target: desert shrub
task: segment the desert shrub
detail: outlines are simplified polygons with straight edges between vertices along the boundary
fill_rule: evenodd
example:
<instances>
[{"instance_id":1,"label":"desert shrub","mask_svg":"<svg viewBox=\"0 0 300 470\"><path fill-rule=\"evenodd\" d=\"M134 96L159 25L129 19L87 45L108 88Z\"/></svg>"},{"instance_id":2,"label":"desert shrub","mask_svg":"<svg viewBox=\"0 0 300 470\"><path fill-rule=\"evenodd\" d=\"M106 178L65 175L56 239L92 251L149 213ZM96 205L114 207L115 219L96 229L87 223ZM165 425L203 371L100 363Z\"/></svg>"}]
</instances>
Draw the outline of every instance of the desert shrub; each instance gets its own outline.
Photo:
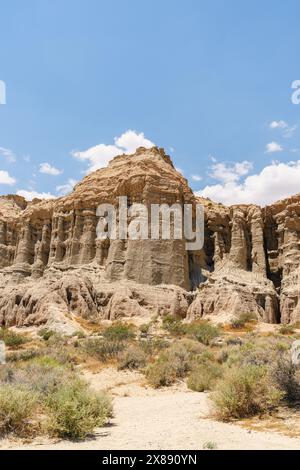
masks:
<instances>
[{"instance_id":1,"label":"desert shrub","mask_svg":"<svg viewBox=\"0 0 300 470\"><path fill-rule=\"evenodd\" d=\"M51 336L55 335L55 331L48 329L44 328L40 330L39 329L38 335L43 339L46 341L48 341L49 340Z\"/></svg>"},{"instance_id":2,"label":"desert shrub","mask_svg":"<svg viewBox=\"0 0 300 470\"><path fill-rule=\"evenodd\" d=\"M292 403L300 400L300 373L297 368L292 362L291 358L287 355L282 355L277 361L277 362L272 370L272 375L275 383L278 387L284 394L284 398L288 403Z\"/></svg>"},{"instance_id":3,"label":"desert shrub","mask_svg":"<svg viewBox=\"0 0 300 470\"><path fill-rule=\"evenodd\" d=\"M86 336L85 332L82 330L79 330L75 331L72 335L72 337L77 337L79 339L84 339Z\"/></svg>"},{"instance_id":4,"label":"desert shrub","mask_svg":"<svg viewBox=\"0 0 300 470\"><path fill-rule=\"evenodd\" d=\"M25 361L23 362L29 361L37 357L42 354L41 350L37 349L26 349L26 350L11 352L11 353L7 355L6 360L11 363Z\"/></svg>"},{"instance_id":5,"label":"desert shrub","mask_svg":"<svg viewBox=\"0 0 300 470\"><path fill-rule=\"evenodd\" d=\"M245 365L243 366L230 368L226 370L224 377L216 384L216 391L212 396L216 409L217 416L223 420L238 419L252 416L263 413L278 405L283 396L282 392L277 389L270 383L270 379L267 372L266 367L253 365Z\"/></svg>"},{"instance_id":6,"label":"desert shrub","mask_svg":"<svg viewBox=\"0 0 300 470\"><path fill-rule=\"evenodd\" d=\"M12 384L0 384L0 435L12 433L18 436L22 436L29 433L30 423L30 419L33 417L34 411L37 405L37 398L32 392L24 387L11 385Z\"/></svg>"},{"instance_id":7,"label":"desert shrub","mask_svg":"<svg viewBox=\"0 0 300 470\"><path fill-rule=\"evenodd\" d=\"M144 324L139 327L140 333L143 335L147 336L151 327L151 322Z\"/></svg>"},{"instance_id":8,"label":"desert shrub","mask_svg":"<svg viewBox=\"0 0 300 470\"><path fill-rule=\"evenodd\" d=\"M168 386L175 382L176 378L183 378L191 368L192 364L192 356L182 344L179 343L171 345L167 350L162 352L154 363L148 366L146 370L146 376L150 384L155 388L163 386Z\"/></svg>"},{"instance_id":9,"label":"desert shrub","mask_svg":"<svg viewBox=\"0 0 300 470\"><path fill-rule=\"evenodd\" d=\"M293 335L295 332L295 330L293 326L291 325L282 325L279 330L279 333L283 335Z\"/></svg>"},{"instance_id":10,"label":"desert shrub","mask_svg":"<svg viewBox=\"0 0 300 470\"><path fill-rule=\"evenodd\" d=\"M0 382L4 383L8 383L12 385L25 387L35 393L42 402L45 395L48 395L61 386L74 378L74 372L70 369L62 366L51 358L42 357L37 360L36 359L22 366L5 366L0 375Z\"/></svg>"},{"instance_id":11,"label":"desert shrub","mask_svg":"<svg viewBox=\"0 0 300 470\"><path fill-rule=\"evenodd\" d=\"M161 351L169 347L170 343L164 339L162 338L150 338L152 339L143 340L139 341L139 347L143 350L146 355L151 356L155 354L157 354L157 352Z\"/></svg>"},{"instance_id":12,"label":"desert shrub","mask_svg":"<svg viewBox=\"0 0 300 470\"><path fill-rule=\"evenodd\" d=\"M147 356L146 355L142 349L136 346L131 346L126 350L124 351L120 358L120 360L118 366L119 370L128 369L132 370L135 369L139 369L145 367L146 363Z\"/></svg>"},{"instance_id":13,"label":"desert shrub","mask_svg":"<svg viewBox=\"0 0 300 470\"><path fill-rule=\"evenodd\" d=\"M216 443L212 441L209 441L203 444L203 450L217 450L217 448L218 448Z\"/></svg>"},{"instance_id":14,"label":"desert shrub","mask_svg":"<svg viewBox=\"0 0 300 470\"><path fill-rule=\"evenodd\" d=\"M107 340L114 341L123 341L131 339L133 339L135 336L134 330L132 325L120 322L117 322L112 325L108 327L104 330L103 335Z\"/></svg>"},{"instance_id":15,"label":"desert shrub","mask_svg":"<svg viewBox=\"0 0 300 470\"><path fill-rule=\"evenodd\" d=\"M28 340L25 335L21 335L11 330L5 328L1 328L0 331L0 339L4 342L7 347L16 348L22 345L28 341Z\"/></svg>"},{"instance_id":16,"label":"desert shrub","mask_svg":"<svg viewBox=\"0 0 300 470\"><path fill-rule=\"evenodd\" d=\"M234 318L230 323L230 326L234 329L240 329L244 328L247 324L258 319L256 317L253 313L248 312L247 314L246 312L241 314L240 314L238 318Z\"/></svg>"},{"instance_id":17,"label":"desert shrub","mask_svg":"<svg viewBox=\"0 0 300 470\"><path fill-rule=\"evenodd\" d=\"M65 437L73 439L82 439L93 432L96 427L100 427L104 425L112 414L112 406L111 401L105 393L97 393L90 390L84 382L78 380L69 383L57 389L54 393L50 394L46 401L46 405L50 414L48 429L51 433L60 437Z\"/></svg>"},{"instance_id":18,"label":"desert shrub","mask_svg":"<svg viewBox=\"0 0 300 470\"><path fill-rule=\"evenodd\" d=\"M123 342L113 340L113 341L101 338L88 338L83 344L83 349L90 355L104 362L112 359L117 357L121 351L125 350L125 346Z\"/></svg>"},{"instance_id":19,"label":"desert shrub","mask_svg":"<svg viewBox=\"0 0 300 470\"><path fill-rule=\"evenodd\" d=\"M209 345L212 340L217 337L220 336L220 328L212 325L207 322L201 322L197 323L192 323L188 325L185 325L185 333L189 336L196 339L201 343L205 345Z\"/></svg>"},{"instance_id":20,"label":"desert shrub","mask_svg":"<svg viewBox=\"0 0 300 470\"><path fill-rule=\"evenodd\" d=\"M194 391L201 392L212 390L215 384L217 379L221 377L222 369L220 365L213 363L209 363L205 364L201 364L197 366L191 372L188 378L187 384L190 389Z\"/></svg>"},{"instance_id":21,"label":"desert shrub","mask_svg":"<svg viewBox=\"0 0 300 470\"><path fill-rule=\"evenodd\" d=\"M156 362L148 366L146 370L146 376L148 381L152 387L157 388L171 385L175 382L176 378L176 373L174 367L169 362L165 361L156 361Z\"/></svg>"},{"instance_id":22,"label":"desert shrub","mask_svg":"<svg viewBox=\"0 0 300 470\"><path fill-rule=\"evenodd\" d=\"M181 318L174 316L168 315L163 318L162 327L166 330L171 334L175 336L179 336L184 334L184 327L182 323Z\"/></svg>"}]
</instances>

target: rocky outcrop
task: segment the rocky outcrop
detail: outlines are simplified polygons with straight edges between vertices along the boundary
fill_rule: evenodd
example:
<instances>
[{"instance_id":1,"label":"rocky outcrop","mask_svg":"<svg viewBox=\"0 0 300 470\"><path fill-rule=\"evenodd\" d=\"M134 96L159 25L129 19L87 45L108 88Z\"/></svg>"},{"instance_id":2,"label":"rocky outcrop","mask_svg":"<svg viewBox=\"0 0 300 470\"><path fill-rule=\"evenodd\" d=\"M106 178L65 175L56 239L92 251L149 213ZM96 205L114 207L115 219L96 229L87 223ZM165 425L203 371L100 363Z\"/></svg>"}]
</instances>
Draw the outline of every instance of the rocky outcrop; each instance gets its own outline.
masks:
<instances>
[{"instance_id":1,"label":"rocky outcrop","mask_svg":"<svg viewBox=\"0 0 300 470\"><path fill-rule=\"evenodd\" d=\"M85 177L68 196L49 201L35 200L29 203L19 196L0 196L0 324L5 325L25 325L66 322L70 329L78 316L97 320L135 317L142 320L152 315L174 314L190 318L215 316L224 320L244 312L254 312L259 320L272 323L279 322L287 323L300 320L300 253L299 249L300 213L300 195L264 208L252 205L243 205L228 207L195 197L186 180L174 167L170 159L163 150L155 148L148 150L141 148L133 155L122 155L112 160L108 166ZM133 203L141 203L150 208L151 204L192 204L194 209L197 202L205 207L204 249L196 251L186 251L185 240L121 239L112 240L97 238L96 231L102 221L97 212L98 204L111 204L117 208L120 196L126 196L130 221L135 219L130 212ZM117 223L122 216L118 208Z\"/></svg>"}]
</instances>

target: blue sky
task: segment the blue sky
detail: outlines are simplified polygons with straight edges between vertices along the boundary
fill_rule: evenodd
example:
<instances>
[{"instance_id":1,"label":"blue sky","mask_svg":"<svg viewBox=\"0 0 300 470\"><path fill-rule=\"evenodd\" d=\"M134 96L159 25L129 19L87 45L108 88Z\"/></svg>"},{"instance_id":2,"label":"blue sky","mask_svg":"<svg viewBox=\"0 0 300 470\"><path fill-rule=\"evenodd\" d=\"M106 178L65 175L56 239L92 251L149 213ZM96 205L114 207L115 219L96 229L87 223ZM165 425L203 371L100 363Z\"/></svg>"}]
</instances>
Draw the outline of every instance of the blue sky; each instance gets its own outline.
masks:
<instances>
[{"instance_id":1,"label":"blue sky","mask_svg":"<svg viewBox=\"0 0 300 470\"><path fill-rule=\"evenodd\" d=\"M25 0L0 0L0 79L6 83L6 105L0 105L0 194L19 193L31 198L35 195L57 195L65 193L91 169L103 165L119 148L129 150L141 143L163 146L198 193L226 203L253 202L264 204L300 191L300 106L292 103L292 82L300 78L299 56L300 36L299 22L300 4L298 0L277 1L203 0Z\"/></svg>"}]
</instances>

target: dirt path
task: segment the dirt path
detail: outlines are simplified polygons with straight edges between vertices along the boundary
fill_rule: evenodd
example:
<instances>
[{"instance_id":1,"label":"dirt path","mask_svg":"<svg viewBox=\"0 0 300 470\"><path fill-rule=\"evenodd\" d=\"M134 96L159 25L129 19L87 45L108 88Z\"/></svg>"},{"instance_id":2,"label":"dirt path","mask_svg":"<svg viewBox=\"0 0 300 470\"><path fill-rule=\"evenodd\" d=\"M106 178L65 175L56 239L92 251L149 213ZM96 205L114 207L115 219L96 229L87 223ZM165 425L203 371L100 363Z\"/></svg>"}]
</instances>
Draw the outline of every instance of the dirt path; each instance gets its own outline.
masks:
<instances>
[{"instance_id":1,"label":"dirt path","mask_svg":"<svg viewBox=\"0 0 300 470\"><path fill-rule=\"evenodd\" d=\"M201 450L206 442L212 441L220 449L300 449L300 438L291 438L275 433L249 431L237 425L221 423L209 419L209 404L208 395L187 391L183 385L162 391L155 391L151 389L146 389L139 384L140 378L136 373L116 373L112 370L107 370L102 373L93 375L91 379L94 388L105 384L114 396L114 406L115 416L110 425L105 428L98 430L94 438L80 443L76 443L65 441L53 441L42 439L36 440L30 444L20 444L20 442L0 441L0 448L53 449L102 449L106 450L121 449L186 449Z\"/></svg>"}]
</instances>

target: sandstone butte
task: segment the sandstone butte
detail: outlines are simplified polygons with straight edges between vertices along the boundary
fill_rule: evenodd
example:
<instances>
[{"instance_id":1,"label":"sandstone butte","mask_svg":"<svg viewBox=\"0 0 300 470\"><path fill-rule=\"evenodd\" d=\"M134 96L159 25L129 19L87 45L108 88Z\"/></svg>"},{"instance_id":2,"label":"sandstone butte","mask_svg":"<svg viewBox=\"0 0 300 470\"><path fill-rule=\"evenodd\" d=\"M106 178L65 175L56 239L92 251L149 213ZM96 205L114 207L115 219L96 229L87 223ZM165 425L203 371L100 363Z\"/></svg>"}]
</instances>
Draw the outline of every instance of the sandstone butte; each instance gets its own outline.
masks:
<instances>
[{"instance_id":1,"label":"sandstone butte","mask_svg":"<svg viewBox=\"0 0 300 470\"><path fill-rule=\"evenodd\" d=\"M263 208L255 205L237 205L229 207L196 197L181 174L176 171L169 156L162 149L154 148L148 150L141 148L134 154L115 157L106 168L100 169L86 176L68 196L52 200L27 202L24 198L14 195L0 196L0 325L5 326L44 326L72 333L78 326L77 319L84 318L92 321L122 319L131 319L143 323L156 315L178 315L185 319L210 318L226 321L243 313L252 312L260 322L286 324L300 320L300 218L300 194ZM185 240L96 240L97 208L100 203L117 204L118 196L127 196L129 205L133 203L201 204L205 205L205 242L202 251L185 251Z\"/></svg>"}]
</instances>

